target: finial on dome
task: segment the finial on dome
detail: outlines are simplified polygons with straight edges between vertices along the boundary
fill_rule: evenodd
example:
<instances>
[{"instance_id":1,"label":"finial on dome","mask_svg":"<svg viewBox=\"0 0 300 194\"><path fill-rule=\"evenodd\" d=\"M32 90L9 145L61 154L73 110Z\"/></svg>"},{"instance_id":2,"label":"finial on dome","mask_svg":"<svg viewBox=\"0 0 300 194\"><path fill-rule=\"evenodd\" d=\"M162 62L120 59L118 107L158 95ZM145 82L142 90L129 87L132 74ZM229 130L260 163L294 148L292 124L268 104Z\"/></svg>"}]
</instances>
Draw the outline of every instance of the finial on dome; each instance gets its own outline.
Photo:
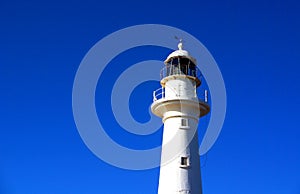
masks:
<instances>
[{"instance_id":1,"label":"finial on dome","mask_svg":"<svg viewBox=\"0 0 300 194\"><path fill-rule=\"evenodd\" d=\"M178 46L179 50L183 50L183 42L181 38L180 41L178 44Z\"/></svg>"},{"instance_id":2,"label":"finial on dome","mask_svg":"<svg viewBox=\"0 0 300 194\"><path fill-rule=\"evenodd\" d=\"M177 38L179 37L175 36L175 39L179 40L178 47L179 50L183 50L183 39L181 38Z\"/></svg>"},{"instance_id":3,"label":"finial on dome","mask_svg":"<svg viewBox=\"0 0 300 194\"><path fill-rule=\"evenodd\" d=\"M183 50L183 44L181 40L178 45L179 50Z\"/></svg>"}]
</instances>

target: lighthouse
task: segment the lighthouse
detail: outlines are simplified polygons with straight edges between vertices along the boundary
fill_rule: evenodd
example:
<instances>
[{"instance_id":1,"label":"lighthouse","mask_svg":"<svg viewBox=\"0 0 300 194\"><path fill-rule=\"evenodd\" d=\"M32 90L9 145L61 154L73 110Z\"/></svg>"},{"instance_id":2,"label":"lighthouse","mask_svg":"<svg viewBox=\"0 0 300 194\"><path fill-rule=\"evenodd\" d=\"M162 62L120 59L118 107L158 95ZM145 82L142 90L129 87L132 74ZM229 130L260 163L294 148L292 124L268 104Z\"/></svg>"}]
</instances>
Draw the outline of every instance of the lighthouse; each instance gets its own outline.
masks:
<instances>
[{"instance_id":1,"label":"lighthouse","mask_svg":"<svg viewBox=\"0 0 300 194\"><path fill-rule=\"evenodd\" d=\"M159 179L158 194L202 194L202 188L200 168L200 162L198 136L197 130L198 126L199 118L206 115L211 110L207 102L207 95L204 101L198 98L196 89L201 85L200 72L197 68L196 59L191 56L184 48L181 40L178 45L178 49L170 54L165 61L165 65L161 72L161 88L153 92L153 102L151 106L151 110L156 116L161 117L164 124Z\"/></svg>"}]
</instances>

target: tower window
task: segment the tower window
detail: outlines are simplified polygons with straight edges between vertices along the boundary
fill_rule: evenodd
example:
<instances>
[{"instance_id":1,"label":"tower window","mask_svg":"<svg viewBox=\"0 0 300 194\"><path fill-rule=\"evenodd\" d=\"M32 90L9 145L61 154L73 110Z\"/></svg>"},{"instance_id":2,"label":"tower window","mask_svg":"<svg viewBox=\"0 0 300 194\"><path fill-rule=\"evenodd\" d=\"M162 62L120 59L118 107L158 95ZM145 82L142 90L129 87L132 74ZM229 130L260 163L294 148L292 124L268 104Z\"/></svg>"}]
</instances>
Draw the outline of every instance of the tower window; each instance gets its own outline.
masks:
<instances>
[{"instance_id":1,"label":"tower window","mask_svg":"<svg viewBox=\"0 0 300 194\"><path fill-rule=\"evenodd\" d=\"M188 120L187 118L182 118L181 121L181 127L186 128L188 128L189 127Z\"/></svg>"},{"instance_id":2,"label":"tower window","mask_svg":"<svg viewBox=\"0 0 300 194\"><path fill-rule=\"evenodd\" d=\"M190 166L189 161L189 157L181 157L180 162L180 167L186 167Z\"/></svg>"}]
</instances>

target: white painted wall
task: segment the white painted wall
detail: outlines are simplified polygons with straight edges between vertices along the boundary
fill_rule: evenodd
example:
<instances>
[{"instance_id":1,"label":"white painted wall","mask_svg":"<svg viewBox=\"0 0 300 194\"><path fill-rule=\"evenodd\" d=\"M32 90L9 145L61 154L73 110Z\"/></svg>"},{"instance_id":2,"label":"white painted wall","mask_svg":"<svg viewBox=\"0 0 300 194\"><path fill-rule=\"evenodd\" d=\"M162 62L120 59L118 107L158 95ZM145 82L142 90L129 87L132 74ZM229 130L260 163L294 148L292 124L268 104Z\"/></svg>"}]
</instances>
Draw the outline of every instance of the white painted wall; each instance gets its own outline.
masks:
<instances>
[{"instance_id":1,"label":"white painted wall","mask_svg":"<svg viewBox=\"0 0 300 194\"><path fill-rule=\"evenodd\" d=\"M186 99L189 98L195 98L196 96L196 90L195 81L191 81L190 79L177 77L177 78L173 80L168 80L165 85L165 98L170 99L178 98L178 97ZM172 77L176 77L177 76L174 76Z\"/></svg>"},{"instance_id":2,"label":"white painted wall","mask_svg":"<svg viewBox=\"0 0 300 194\"><path fill-rule=\"evenodd\" d=\"M181 117L175 117L166 119L164 125L163 142L164 148L168 144L176 143L178 145L173 145L175 152L178 151L178 155L170 161L166 161L171 158L166 157L171 154L169 148L165 149L162 149L162 163L168 162L162 165L160 169L159 185L158 194L170 194L187 193L198 194L202 193L201 185L200 166L200 158L198 152L199 148L198 143L198 136L197 131L198 121L192 118L187 118L188 122L189 128L185 127L181 127ZM181 157L189 157L189 167L182 167L181 162ZM174 137L179 137L179 142L178 140L174 141ZM189 138L193 140L189 144L188 140Z\"/></svg>"}]
</instances>

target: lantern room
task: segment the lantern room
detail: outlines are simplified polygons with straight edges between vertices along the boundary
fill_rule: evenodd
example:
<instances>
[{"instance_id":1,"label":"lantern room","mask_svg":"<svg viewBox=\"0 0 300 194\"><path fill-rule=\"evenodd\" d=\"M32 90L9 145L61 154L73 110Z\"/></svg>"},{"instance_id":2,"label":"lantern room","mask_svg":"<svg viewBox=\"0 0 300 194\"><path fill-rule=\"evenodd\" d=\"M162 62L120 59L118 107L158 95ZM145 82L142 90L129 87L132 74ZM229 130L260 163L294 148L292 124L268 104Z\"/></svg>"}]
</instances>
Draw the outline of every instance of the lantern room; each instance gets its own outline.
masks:
<instances>
[{"instance_id":1,"label":"lantern room","mask_svg":"<svg viewBox=\"0 0 300 194\"><path fill-rule=\"evenodd\" d=\"M181 41L178 45L178 50L175 51L170 54L164 62L166 66L162 69L161 74L161 83L164 87L166 81L170 79L176 79L176 77L181 77L183 76L190 79L195 82L196 86L200 86L201 82L199 78L201 77L201 74L197 67L196 59L191 56L186 50L183 50L183 45Z\"/></svg>"}]
</instances>

